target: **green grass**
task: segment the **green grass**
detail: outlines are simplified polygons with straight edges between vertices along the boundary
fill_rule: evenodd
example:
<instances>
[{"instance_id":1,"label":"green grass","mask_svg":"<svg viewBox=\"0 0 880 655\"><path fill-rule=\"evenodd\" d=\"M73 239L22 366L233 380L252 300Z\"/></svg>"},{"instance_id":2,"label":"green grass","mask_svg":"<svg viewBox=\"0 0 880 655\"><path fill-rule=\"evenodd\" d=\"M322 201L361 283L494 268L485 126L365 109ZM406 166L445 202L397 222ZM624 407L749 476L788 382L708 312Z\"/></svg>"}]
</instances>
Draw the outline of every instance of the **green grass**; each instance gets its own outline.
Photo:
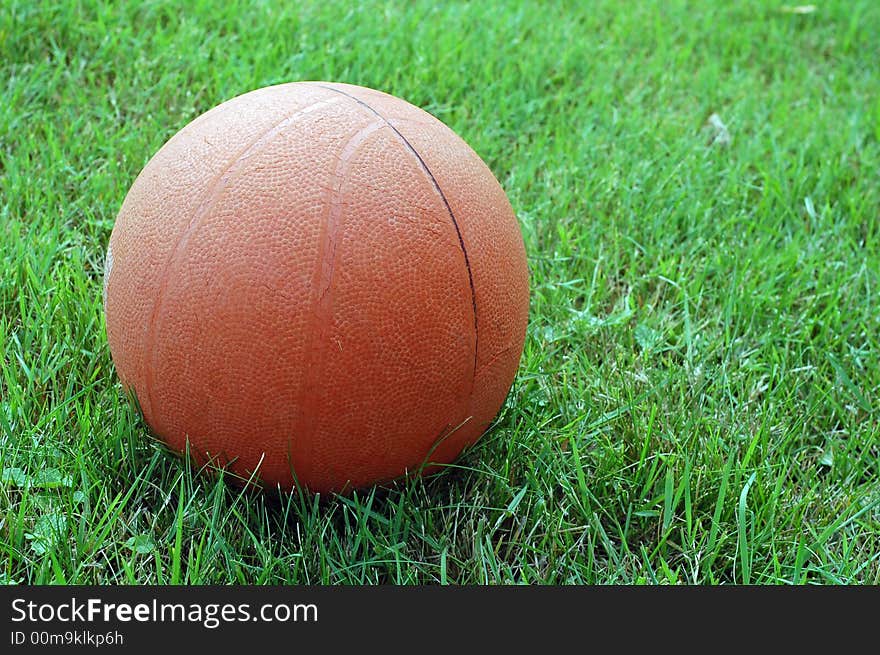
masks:
<instances>
[{"instance_id":1,"label":"green grass","mask_svg":"<svg viewBox=\"0 0 880 655\"><path fill-rule=\"evenodd\" d=\"M812 14L781 12L781 2L430 3L193 4L184 9L163 3L47 3L4 0L0 6L0 473L0 581L15 583L880 583L880 245L880 4L870 0L821 2ZM517 381L494 428L452 468L433 478L339 498L247 495L192 470L154 445L121 392L107 349L101 304L103 254L116 213L134 176L164 141L194 117L227 98L264 85L303 79L337 80L380 88L422 106L450 125L482 155L506 189L523 228L532 275L531 323ZM729 129L730 144L719 142L708 118L716 112Z\"/></svg>"}]
</instances>

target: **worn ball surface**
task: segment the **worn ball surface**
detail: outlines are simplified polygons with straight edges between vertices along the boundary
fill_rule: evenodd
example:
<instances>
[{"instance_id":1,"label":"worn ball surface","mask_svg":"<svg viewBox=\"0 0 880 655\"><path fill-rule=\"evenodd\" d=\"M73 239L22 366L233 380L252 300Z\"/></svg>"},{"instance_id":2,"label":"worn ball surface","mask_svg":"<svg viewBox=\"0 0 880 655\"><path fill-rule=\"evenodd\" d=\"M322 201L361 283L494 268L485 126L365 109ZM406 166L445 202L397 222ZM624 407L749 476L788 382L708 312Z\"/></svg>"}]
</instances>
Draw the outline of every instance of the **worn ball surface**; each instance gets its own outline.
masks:
<instances>
[{"instance_id":1,"label":"worn ball surface","mask_svg":"<svg viewBox=\"0 0 880 655\"><path fill-rule=\"evenodd\" d=\"M426 464L450 462L488 428L512 384L524 344L529 300L527 263L520 230L504 191L479 156L440 120L400 99L359 86L304 81L263 88L227 101L194 120L166 143L136 178L118 215L107 252L104 299L109 346L122 384L133 392L152 432L174 449L274 487L340 492L423 471Z\"/></svg>"}]
</instances>

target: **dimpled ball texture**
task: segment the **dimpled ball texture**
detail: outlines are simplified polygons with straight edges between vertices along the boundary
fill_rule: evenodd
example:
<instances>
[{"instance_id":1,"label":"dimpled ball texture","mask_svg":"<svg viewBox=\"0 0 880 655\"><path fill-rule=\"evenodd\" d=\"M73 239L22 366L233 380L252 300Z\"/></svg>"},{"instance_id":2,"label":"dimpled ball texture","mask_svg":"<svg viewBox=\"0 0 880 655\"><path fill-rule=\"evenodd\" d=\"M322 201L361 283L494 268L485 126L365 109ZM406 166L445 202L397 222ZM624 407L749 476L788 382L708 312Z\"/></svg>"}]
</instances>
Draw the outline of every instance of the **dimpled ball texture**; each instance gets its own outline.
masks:
<instances>
[{"instance_id":1,"label":"dimpled ball texture","mask_svg":"<svg viewBox=\"0 0 880 655\"><path fill-rule=\"evenodd\" d=\"M150 431L175 451L188 452L199 463L226 467L237 477L288 490L298 486L314 492L340 492L430 470L453 459L484 432L500 408L514 378L525 339L529 298L527 262L521 233L506 195L484 162L461 138L433 116L398 98L363 87L325 82L301 82L268 87L239 96L201 115L170 139L146 165L126 196L110 238L105 267L104 304L110 350L121 382L135 397Z\"/></svg>"}]
</instances>

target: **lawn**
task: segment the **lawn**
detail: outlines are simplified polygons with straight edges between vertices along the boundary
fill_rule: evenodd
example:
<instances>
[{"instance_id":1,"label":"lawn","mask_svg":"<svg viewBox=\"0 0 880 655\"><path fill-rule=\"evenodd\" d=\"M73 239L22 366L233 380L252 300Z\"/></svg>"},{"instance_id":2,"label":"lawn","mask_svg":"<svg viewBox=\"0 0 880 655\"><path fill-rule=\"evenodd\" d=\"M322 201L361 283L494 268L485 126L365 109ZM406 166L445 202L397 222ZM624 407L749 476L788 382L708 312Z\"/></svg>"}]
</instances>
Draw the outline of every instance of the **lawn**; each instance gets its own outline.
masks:
<instances>
[{"instance_id":1,"label":"lawn","mask_svg":"<svg viewBox=\"0 0 880 655\"><path fill-rule=\"evenodd\" d=\"M0 11L0 583L781 583L880 583L880 50L880 3L870 0L822 2L800 14L778 2L356 3L115 3L2 1ZM116 213L136 174L164 141L200 113L234 96L265 85L297 80L334 80L379 88L425 108L458 132L483 157L507 192L522 227L531 269L531 323L517 379L494 426L458 463L433 478L331 498L247 494L198 472L153 443L120 389L107 347L100 296L104 253Z\"/></svg>"}]
</instances>

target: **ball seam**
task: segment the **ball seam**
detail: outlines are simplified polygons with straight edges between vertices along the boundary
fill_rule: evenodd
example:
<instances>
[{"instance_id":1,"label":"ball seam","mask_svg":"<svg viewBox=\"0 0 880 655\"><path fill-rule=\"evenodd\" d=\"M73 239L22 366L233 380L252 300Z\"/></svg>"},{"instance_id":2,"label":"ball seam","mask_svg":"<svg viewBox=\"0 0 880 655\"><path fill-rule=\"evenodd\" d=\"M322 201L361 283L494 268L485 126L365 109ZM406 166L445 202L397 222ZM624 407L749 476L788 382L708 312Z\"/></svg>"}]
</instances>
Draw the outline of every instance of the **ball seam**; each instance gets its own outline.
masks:
<instances>
[{"instance_id":1,"label":"ball seam","mask_svg":"<svg viewBox=\"0 0 880 655\"><path fill-rule=\"evenodd\" d=\"M339 89L321 84L316 84L315 86L346 96L369 110L387 124L404 145L417 160L441 199L450 217L458 238L459 245L462 252L467 273L471 296L473 315L474 334L473 381L476 377L477 369L479 339L476 296L475 285L469 257L460 227L448 200L434 175L423 158L410 142L388 119L367 103L353 95Z\"/></svg>"},{"instance_id":2,"label":"ball seam","mask_svg":"<svg viewBox=\"0 0 880 655\"><path fill-rule=\"evenodd\" d=\"M153 307L146 327L144 357L144 393L146 402L142 408L149 412L151 421L158 427L158 417L153 406L153 391L155 370L158 363L158 359L155 341L162 308L172 271L179 260L191 236L213 209L216 202L235 170L236 166L253 155L257 149L279 134L294 121L315 111L336 103L331 99L323 99L298 110L286 116L263 132L239 152L222 171L215 176L208 185L205 196L196 208L186 228L181 234L174 246L162 272Z\"/></svg>"}]
</instances>

